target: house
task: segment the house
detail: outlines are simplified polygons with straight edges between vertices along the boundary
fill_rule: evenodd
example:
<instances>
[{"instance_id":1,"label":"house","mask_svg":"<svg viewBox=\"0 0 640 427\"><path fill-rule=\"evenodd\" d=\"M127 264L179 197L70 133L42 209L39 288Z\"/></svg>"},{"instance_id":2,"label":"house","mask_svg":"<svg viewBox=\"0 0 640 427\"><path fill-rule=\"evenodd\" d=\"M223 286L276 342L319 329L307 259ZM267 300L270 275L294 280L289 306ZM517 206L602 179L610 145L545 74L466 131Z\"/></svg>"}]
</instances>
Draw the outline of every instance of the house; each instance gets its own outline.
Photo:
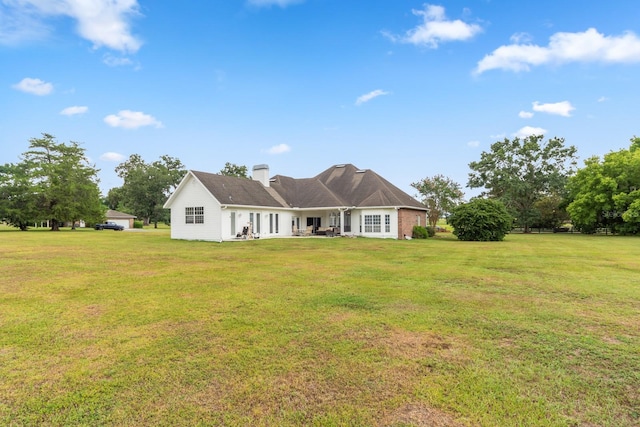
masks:
<instances>
[{"instance_id":1,"label":"house","mask_svg":"<svg viewBox=\"0 0 640 427\"><path fill-rule=\"evenodd\" d=\"M426 226L426 207L372 170L360 169L351 164L334 165L313 178L298 179L279 175L270 178L268 165L254 165L252 179L241 178L189 170L163 207L171 210L171 237L175 239L221 241L252 237L265 238L321 234L402 239L406 234L410 236L414 225Z\"/></svg>"},{"instance_id":2,"label":"house","mask_svg":"<svg viewBox=\"0 0 640 427\"><path fill-rule=\"evenodd\" d=\"M130 229L134 228L134 221L137 217L136 216L114 210L108 209L105 215L107 221L115 222L117 224L121 225L125 227L125 229Z\"/></svg>"}]
</instances>

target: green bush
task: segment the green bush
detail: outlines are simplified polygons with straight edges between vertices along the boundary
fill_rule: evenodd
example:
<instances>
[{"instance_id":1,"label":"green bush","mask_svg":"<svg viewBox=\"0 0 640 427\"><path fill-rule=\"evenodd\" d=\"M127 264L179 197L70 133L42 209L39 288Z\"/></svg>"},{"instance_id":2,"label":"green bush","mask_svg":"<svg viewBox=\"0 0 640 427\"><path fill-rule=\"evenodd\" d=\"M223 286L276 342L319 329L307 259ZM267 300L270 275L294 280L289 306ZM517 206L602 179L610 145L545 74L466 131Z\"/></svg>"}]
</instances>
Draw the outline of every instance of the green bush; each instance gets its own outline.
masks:
<instances>
[{"instance_id":1,"label":"green bush","mask_svg":"<svg viewBox=\"0 0 640 427\"><path fill-rule=\"evenodd\" d=\"M427 238L429 234L427 230L427 228L420 226L416 225L413 227L412 234L412 238L417 239L425 239Z\"/></svg>"},{"instance_id":2,"label":"green bush","mask_svg":"<svg viewBox=\"0 0 640 427\"><path fill-rule=\"evenodd\" d=\"M428 237L434 237L436 233L436 231L435 227L429 226L426 227Z\"/></svg>"},{"instance_id":3,"label":"green bush","mask_svg":"<svg viewBox=\"0 0 640 427\"><path fill-rule=\"evenodd\" d=\"M134 228L138 229L142 229L143 227L143 221L138 220L134 220L133 227Z\"/></svg>"},{"instance_id":4,"label":"green bush","mask_svg":"<svg viewBox=\"0 0 640 427\"><path fill-rule=\"evenodd\" d=\"M468 241L502 241L504 237L512 228L513 220L503 203L495 200L478 198L454 208L448 218L448 223L454 227L453 234L457 236L459 240Z\"/></svg>"}]
</instances>

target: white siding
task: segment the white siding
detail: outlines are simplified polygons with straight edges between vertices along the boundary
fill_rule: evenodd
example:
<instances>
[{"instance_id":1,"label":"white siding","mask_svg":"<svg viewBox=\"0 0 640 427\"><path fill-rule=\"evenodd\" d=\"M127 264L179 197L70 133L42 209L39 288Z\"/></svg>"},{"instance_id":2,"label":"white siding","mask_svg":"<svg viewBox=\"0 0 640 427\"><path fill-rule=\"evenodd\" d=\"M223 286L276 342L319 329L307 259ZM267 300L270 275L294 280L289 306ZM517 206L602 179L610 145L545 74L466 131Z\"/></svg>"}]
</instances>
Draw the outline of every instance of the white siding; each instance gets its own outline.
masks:
<instances>
[{"instance_id":1,"label":"white siding","mask_svg":"<svg viewBox=\"0 0 640 427\"><path fill-rule=\"evenodd\" d=\"M257 233L258 216L260 216L260 225L259 238L266 238L292 236L291 219L292 217L290 212L279 210L272 210L268 208L248 208L228 207L227 209L223 209L221 219L222 239L225 240L235 239L238 233L242 233L243 227L248 226L252 213L253 215L253 233ZM235 230L231 231L231 218L233 212L235 215ZM277 233L275 224L276 220L276 214L278 217L278 222ZM273 228L270 227L270 219L273 218Z\"/></svg>"},{"instance_id":2,"label":"white siding","mask_svg":"<svg viewBox=\"0 0 640 427\"><path fill-rule=\"evenodd\" d=\"M221 207L217 200L197 181L190 175L181 190L171 205L171 238L176 239L213 241L222 241L221 222ZM204 224L186 224L185 217L185 207L204 207Z\"/></svg>"},{"instance_id":3,"label":"white siding","mask_svg":"<svg viewBox=\"0 0 640 427\"><path fill-rule=\"evenodd\" d=\"M365 237L386 238L398 239L398 211L394 208L384 209L386 208L378 208L376 209L372 209L354 210L352 214L352 228L353 234ZM365 215L380 215L380 232L367 232L365 225ZM390 232L385 231L385 215L390 215Z\"/></svg>"}]
</instances>

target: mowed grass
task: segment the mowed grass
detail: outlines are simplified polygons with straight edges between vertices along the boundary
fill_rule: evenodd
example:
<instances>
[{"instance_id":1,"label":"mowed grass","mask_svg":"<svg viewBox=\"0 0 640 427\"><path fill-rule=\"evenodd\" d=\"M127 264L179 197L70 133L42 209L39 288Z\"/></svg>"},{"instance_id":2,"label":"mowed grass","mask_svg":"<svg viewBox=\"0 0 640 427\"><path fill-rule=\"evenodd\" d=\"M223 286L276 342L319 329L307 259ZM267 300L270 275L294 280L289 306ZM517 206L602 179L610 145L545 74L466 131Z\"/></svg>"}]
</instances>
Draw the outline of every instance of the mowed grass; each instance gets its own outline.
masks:
<instances>
[{"instance_id":1,"label":"mowed grass","mask_svg":"<svg viewBox=\"0 0 640 427\"><path fill-rule=\"evenodd\" d=\"M18 232L0 230L0 425L113 425L418 426L627 426L640 425L640 239L608 236L556 235L511 235L499 243L458 242L449 235L423 241L334 238L298 238L219 243L171 241L167 229L123 232L80 230Z\"/></svg>"}]
</instances>

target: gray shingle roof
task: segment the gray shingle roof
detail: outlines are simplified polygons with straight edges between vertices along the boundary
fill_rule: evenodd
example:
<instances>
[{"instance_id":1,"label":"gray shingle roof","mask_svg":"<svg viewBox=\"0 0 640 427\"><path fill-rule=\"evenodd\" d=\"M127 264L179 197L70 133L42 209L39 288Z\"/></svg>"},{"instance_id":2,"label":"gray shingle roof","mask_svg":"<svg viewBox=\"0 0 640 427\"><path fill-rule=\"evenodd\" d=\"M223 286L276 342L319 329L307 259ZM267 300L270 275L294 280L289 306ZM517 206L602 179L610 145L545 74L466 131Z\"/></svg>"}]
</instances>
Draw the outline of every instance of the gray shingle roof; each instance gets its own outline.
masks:
<instances>
[{"instance_id":1,"label":"gray shingle roof","mask_svg":"<svg viewBox=\"0 0 640 427\"><path fill-rule=\"evenodd\" d=\"M138 218L134 215L133 215L117 211L116 210L108 209L105 215L107 219L133 219Z\"/></svg>"},{"instance_id":2,"label":"gray shingle roof","mask_svg":"<svg viewBox=\"0 0 640 427\"><path fill-rule=\"evenodd\" d=\"M254 180L196 171L191 171L194 175L217 200L222 204L254 206L287 207L280 201L266 188L259 182Z\"/></svg>"},{"instance_id":3,"label":"gray shingle roof","mask_svg":"<svg viewBox=\"0 0 640 427\"><path fill-rule=\"evenodd\" d=\"M265 187L258 181L250 179L233 177L196 171L190 171L220 203L234 205L278 207L316 208L339 207L372 207L385 206L412 207L424 210L424 205L371 170L361 170L350 164L333 166L313 178L297 179L280 175L273 176L270 181L270 187Z\"/></svg>"}]
</instances>

